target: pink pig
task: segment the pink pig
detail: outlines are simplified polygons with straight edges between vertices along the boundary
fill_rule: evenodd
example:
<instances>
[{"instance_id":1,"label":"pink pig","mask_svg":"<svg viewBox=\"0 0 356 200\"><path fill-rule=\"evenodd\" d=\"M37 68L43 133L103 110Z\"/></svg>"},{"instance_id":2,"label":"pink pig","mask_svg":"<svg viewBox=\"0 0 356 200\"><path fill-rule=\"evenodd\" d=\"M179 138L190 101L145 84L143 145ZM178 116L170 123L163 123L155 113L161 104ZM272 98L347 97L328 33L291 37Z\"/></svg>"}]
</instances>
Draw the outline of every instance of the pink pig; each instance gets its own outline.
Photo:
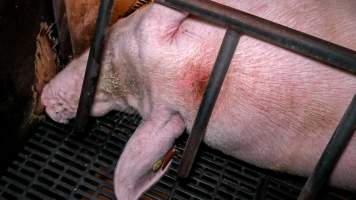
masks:
<instances>
[{"instance_id":1,"label":"pink pig","mask_svg":"<svg viewBox=\"0 0 356 200\"><path fill-rule=\"evenodd\" d=\"M121 200L136 199L162 176L166 170L152 171L155 161L160 160L171 148L176 138L181 135L184 129L191 130L208 78L226 29L212 25L189 15L153 3L115 24L109 32L105 51L103 67L92 113L95 116L100 116L112 110L139 112L143 120L127 144L119 160L115 174L115 189L117 198ZM309 176L356 90L356 78L343 72L247 36L243 36L239 43L209 124L204 140L206 144L227 154L261 167L304 176ZM218 0L216 1L350 48L356 50L356 1L341 0L337 1L330 0L318 1L296 0L267 2L262 0L244 1ZM59 122L65 122L75 116L88 53L74 60L46 86L42 95L42 101L50 117ZM331 184L346 189L356 189L356 139L353 138L332 174Z\"/></svg>"}]
</instances>

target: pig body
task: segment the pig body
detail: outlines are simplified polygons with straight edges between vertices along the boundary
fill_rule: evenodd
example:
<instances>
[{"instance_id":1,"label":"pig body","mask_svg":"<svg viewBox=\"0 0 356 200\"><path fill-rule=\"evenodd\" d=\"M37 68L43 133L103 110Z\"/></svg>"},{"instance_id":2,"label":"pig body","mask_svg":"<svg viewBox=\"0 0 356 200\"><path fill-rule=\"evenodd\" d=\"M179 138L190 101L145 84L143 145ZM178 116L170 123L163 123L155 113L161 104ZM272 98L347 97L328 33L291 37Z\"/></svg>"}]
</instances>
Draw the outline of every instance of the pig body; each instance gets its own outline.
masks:
<instances>
[{"instance_id":1,"label":"pig body","mask_svg":"<svg viewBox=\"0 0 356 200\"><path fill-rule=\"evenodd\" d=\"M162 6L154 4L138 11L127 18L119 21L110 30L104 55L103 67L92 114L96 116L102 115L111 110L129 111L136 110L141 114L143 121L127 144L118 164L115 175L115 186L116 194L119 199L136 199L166 172L152 172L152 164L167 152L184 129L191 130L204 91L224 34L225 29ZM304 176L309 176L348 105L356 91L356 80L353 76L271 45L243 35L239 43L212 115L204 140L206 144L227 154L261 167ZM353 49L356 49L355 2L345 0L339 1L281 1L267 2L260 0L251 2L219 0L219 2ZM44 88L42 100L50 117L59 122L64 122L74 117L77 106L88 52L75 60ZM356 139L353 138L332 174L331 183L336 186L347 189L356 189Z\"/></svg>"}]
</instances>

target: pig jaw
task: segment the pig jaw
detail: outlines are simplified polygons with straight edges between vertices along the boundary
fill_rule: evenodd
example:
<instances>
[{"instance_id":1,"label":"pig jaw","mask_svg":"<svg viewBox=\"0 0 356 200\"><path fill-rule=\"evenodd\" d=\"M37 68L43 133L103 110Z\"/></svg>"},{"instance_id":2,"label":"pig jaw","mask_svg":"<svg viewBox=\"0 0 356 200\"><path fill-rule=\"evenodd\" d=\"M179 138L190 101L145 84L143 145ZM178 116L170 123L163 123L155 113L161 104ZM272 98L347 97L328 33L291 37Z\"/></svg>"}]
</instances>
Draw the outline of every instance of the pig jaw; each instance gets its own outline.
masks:
<instances>
[{"instance_id":1,"label":"pig jaw","mask_svg":"<svg viewBox=\"0 0 356 200\"><path fill-rule=\"evenodd\" d=\"M121 200L128 200L137 199L148 189L163 176L169 167L168 165L165 169L161 169L157 172L154 172L152 168L155 161L163 158L166 152L167 152L171 149L175 139L184 131L184 123L180 115L166 111L160 112L155 111L156 114L143 122L138 128L128 142L120 158L116 168L114 181L116 197Z\"/></svg>"}]
</instances>

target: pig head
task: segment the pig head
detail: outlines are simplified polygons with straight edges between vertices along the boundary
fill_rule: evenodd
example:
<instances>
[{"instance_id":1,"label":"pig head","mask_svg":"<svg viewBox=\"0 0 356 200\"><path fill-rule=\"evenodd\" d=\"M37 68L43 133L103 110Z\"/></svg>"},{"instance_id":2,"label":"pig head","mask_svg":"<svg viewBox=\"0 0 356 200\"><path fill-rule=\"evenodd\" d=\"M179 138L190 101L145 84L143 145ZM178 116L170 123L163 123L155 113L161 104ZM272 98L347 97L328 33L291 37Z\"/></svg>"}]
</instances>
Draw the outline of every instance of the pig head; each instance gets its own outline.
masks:
<instances>
[{"instance_id":1,"label":"pig head","mask_svg":"<svg viewBox=\"0 0 356 200\"><path fill-rule=\"evenodd\" d=\"M168 72L172 78L176 79L174 74L177 69L165 70L160 69L152 70L151 65L160 65L160 59L150 59L151 55L155 57L157 53L148 49L157 47L138 44L138 40L154 44L160 39L153 37L154 42L150 42L150 35L145 35L146 30L141 30L141 23L155 23L154 21L143 21L145 10L141 10L129 18L121 20L111 28L107 35L106 44L103 57L102 68L91 114L95 116L101 116L112 110L128 112L137 111L143 117L142 122L128 142L120 158L115 174L115 189L118 199L136 199L165 173L168 167L163 168L155 171L152 169L155 162L162 159L167 152L172 149L175 140L185 129L184 121L180 114L173 107L174 102L156 101L158 96L167 94L160 93L167 85L172 84L161 78ZM83 55L69 63L67 67L45 86L41 99L48 115L54 120L61 123L67 123L69 119L75 117L88 56L88 50ZM172 14L172 22L162 18L162 25L169 27L168 34L174 34L179 19L187 15L170 10L158 8L167 14ZM161 30L156 30L157 26L152 28L157 34ZM148 38L144 40L138 39L142 37ZM150 26L147 24L143 27ZM171 53L175 53L170 49Z\"/></svg>"},{"instance_id":2,"label":"pig head","mask_svg":"<svg viewBox=\"0 0 356 200\"><path fill-rule=\"evenodd\" d=\"M165 173L167 168L154 170L156 161L162 160L167 151L171 149L175 139L186 129L190 131L220 45L225 32L224 29L199 20L193 17L159 5L154 4L141 9L130 16L117 22L108 32L102 69L93 108L91 114L98 117L112 110L139 112L143 119L140 125L128 142L119 160L115 174L115 192L119 200L136 199ZM352 76L263 42L247 37L242 37L239 44L215 107L204 140L209 145L225 153L261 167L306 176L310 174L356 90L356 79ZM353 9L356 3L345 0L320 4L316 1L281 1L270 3L258 0L252 1L217 1L226 4L331 41L350 48L356 49L356 41L353 36L356 32L356 26L351 19L356 19ZM50 117L59 122L66 122L75 116L88 52L74 60L43 89L42 100ZM356 142L353 138L331 177L331 184L344 188L351 189L356 187L356 156Z\"/></svg>"}]
</instances>

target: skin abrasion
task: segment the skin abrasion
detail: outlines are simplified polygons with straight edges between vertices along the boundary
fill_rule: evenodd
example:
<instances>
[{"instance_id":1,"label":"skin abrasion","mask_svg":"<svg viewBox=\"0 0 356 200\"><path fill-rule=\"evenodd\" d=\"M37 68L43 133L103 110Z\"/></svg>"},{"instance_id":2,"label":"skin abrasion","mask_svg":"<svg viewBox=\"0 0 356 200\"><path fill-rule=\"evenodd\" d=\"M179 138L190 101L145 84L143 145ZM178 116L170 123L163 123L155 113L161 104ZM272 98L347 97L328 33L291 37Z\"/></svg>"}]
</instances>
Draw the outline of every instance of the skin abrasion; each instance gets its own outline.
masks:
<instances>
[{"instance_id":1,"label":"skin abrasion","mask_svg":"<svg viewBox=\"0 0 356 200\"><path fill-rule=\"evenodd\" d=\"M196 66L192 66L188 68L190 69L190 70L183 73L182 78L178 83L177 88L186 94L185 102L191 102L192 106L198 106L202 99L202 97L208 83L210 72L202 67Z\"/></svg>"},{"instance_id":2,"label":"skin abrasion","mask_svg":"<svg viewBox=\"0 0 356 200\"><path fill-rule=\"evenodd\" d=\"M182 70L181 74L177 76L182 78L177 81L177 92L180 96L182 98L181 102L183 102L185 107L188 107L188 109L194 108L193 112L190 114L195 115L201 103L209 81L214 62L206 62L208 56L202 58L202 59L195 62L188 62L187 65L186 70ZM214 107L213 113L222 113L226 109L223 104L227 102L225 98L229 98L227 92L233 85L230 84L231 74L228 74L225 78L217 101Z\"/></svg>"}]
</instances>

